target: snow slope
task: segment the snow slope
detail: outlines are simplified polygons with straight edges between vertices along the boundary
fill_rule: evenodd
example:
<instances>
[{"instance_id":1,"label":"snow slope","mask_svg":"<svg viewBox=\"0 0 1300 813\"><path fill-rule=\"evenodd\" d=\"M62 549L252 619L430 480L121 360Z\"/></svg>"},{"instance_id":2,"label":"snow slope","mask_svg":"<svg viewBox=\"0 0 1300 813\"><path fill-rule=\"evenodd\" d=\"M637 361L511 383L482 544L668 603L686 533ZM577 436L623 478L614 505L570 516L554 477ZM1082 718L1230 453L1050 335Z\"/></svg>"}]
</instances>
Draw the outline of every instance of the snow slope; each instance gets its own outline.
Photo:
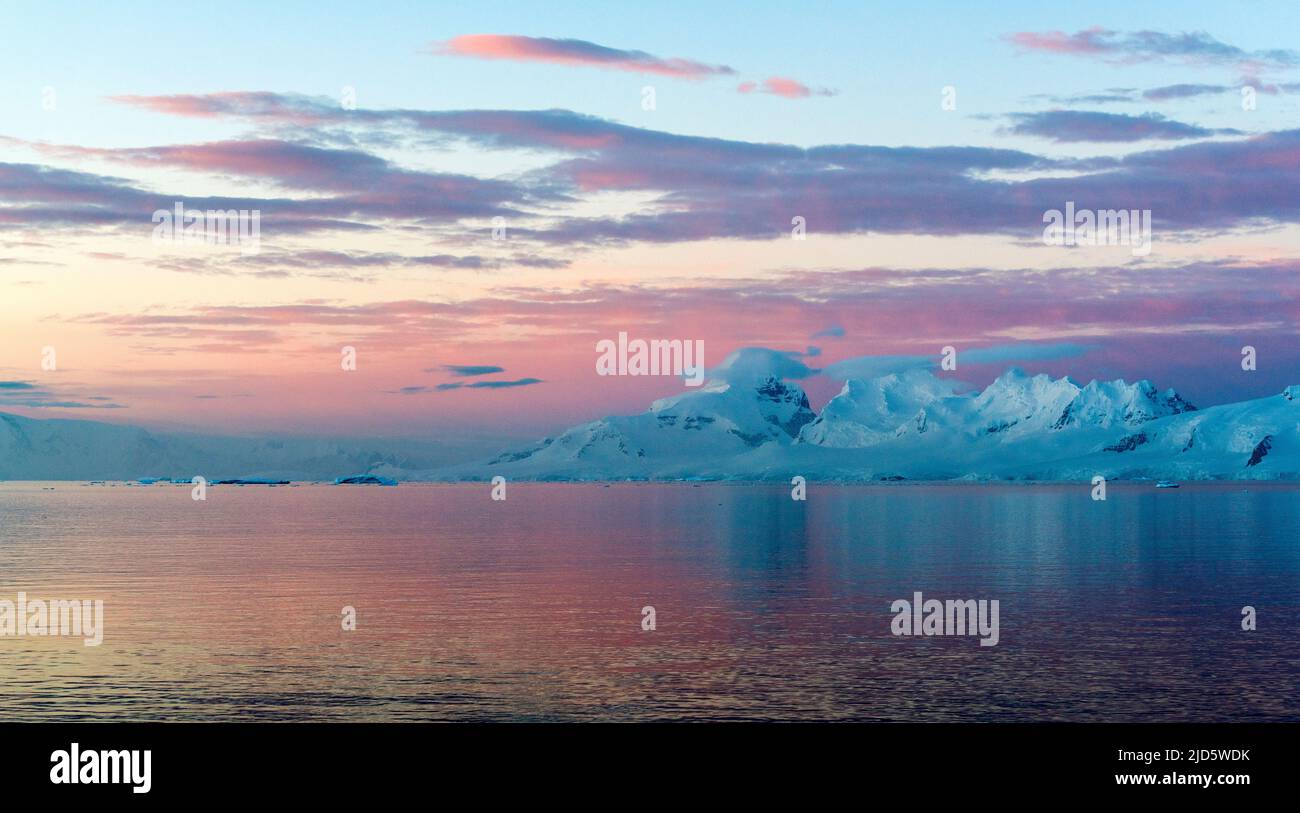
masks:
<instances>
[{"instance_id":1,"label":"snow slope","mask_svg":"<svg viewBox=\"0 0 1300 813\"><path fill-rule=\"evenodd\" d=\"M749 387L740 387L719 383L654 402L648 412L635 416L611 417L578 426L526 448L501 455L488 462L486 470L476 466L457 467L447 472L449 477L478 476L475 472L504 467L519 477L542 479L597 479L637 477L690 477L703 460L729 461L766 444L785 448L794 443L801 429L815 418L805 393L799 387L768 377ZM424 476L436 480L442 475L435 472Z\"/></svg>"},{"instance_id":2,"label":"snow slope","mask_svg":"<svg viewBox=\"0 0 1300 813\"><path fill-rule=\"evenodd\" d=\"M190 479L198 474L208 479L251 478L313 480L334 478L380 466L420 469L437 465L443 458L433 442L422 447L408 442L343 443L331 440L238 438L158 433L135 427L76 420L37 420L0 412L0 479L17 480L131 480L147 477Z\"/></svg>"}]
</instances>

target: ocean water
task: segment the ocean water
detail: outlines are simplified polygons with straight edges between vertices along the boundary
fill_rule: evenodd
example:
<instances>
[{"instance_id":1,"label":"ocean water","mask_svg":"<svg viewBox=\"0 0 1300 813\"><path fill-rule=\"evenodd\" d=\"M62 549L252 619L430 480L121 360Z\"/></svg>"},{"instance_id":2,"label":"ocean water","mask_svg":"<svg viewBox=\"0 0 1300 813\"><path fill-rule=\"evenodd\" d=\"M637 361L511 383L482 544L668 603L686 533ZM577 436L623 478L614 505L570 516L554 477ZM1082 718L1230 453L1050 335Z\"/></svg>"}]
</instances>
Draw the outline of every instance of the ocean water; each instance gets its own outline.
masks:
<instances>
[{"instance_id":1,"label":"ocean water","mask_svg":"<svg viewBox=\"0 0 1300 813\"><path fill-rule=\"evenodd\" d=\"M489 485L210 487L206 502L192 501L189 487L0 482L0 599L103 599L104 643L88 648L77 638L0 637L0 720L1102 720L1300 720L1300 487L1251 483L1191 485L1175 490L1112 483L1106 502L1091 501L1089 485L810 485L807 502L791 501L788 487L709 484L509 484L506 501L492 501ZM999 644L982 648L977 638L892 636L890 603L918 591L927 598L999 600ZM1245 605L1256 607L1257 630L1240 628ZM342 630L343 607L356 608L357 630ZM655 630L641 629L644 606L655 607Z\"/></svg>"}]
</instances>

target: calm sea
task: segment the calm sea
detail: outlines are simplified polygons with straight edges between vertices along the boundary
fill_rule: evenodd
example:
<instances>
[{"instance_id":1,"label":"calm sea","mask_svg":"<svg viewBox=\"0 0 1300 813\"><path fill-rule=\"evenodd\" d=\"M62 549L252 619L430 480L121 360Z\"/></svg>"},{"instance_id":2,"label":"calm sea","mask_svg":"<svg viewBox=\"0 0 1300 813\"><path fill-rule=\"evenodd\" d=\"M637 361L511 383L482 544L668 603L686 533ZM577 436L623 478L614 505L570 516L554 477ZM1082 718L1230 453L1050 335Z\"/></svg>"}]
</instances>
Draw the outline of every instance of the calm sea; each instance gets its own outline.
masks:
<instances>
[{"instance_id":1,"label":"calm sea","mask_svg":"<svg viewBox=\"0 0 1300 813\"><path fill-rule=\"evenodd\" d=\"M91 598L105 602L105 636L98 648L70 638L0 637L0 720L612 720L688 719L1035 720L1300 720L1300 487L1251 484L1190 485L1174 491L1113 483L1106 502L1093 502L1089 486L888 485L855 487L810 485L806 503L791 501L788 486L510 484L506 501L492 501L489 485L210 487L205 502L192 501L189 486L0 483L0 598ZM1000 643L982 648L975 637L894 637L890 603L918 592L936 599L998 599ZM1240 628L1245 605L1256 607L1257 630ZM342 630L343 607L356 608L357 630ZM656 630L641 629L645 606L654 606Z\"/></svg>"}]
</instances>

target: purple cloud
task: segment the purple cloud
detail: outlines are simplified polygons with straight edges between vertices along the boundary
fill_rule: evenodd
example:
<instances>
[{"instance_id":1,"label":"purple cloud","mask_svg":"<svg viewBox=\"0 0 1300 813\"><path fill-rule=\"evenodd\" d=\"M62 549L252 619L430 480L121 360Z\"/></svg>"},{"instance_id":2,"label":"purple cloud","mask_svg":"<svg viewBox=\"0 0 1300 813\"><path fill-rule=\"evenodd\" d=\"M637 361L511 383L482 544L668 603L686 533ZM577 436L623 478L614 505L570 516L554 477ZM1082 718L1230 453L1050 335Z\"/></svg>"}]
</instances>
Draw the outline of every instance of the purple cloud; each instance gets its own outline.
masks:
<instances>
[{"instance_id":1,"label":"purple cloud","mask_svg":"<svg viewBox=\"0 0 1300 813\"><path fill-rule=\"evenodd\" d=\"M436 391L447 391L461 389L507 389L543 383L541 379L533 378L524 378L515 380L491 381L478 381L471 383L453 382L436 385Z\"/></svg>"},{"instance_id":2,"label":"purple cloud","mask_svg":"<svg viewBox=\"0 0 1300 813\"><path fill-rule=\"evenodd\" d=\"M489 365L444 365L441 369L458 377L469 377L493 374L504 372L504 368L499 366Z\"/></svg>"},{"instance_id":3,"label":"purple cloud","mask_svg":"<svg viewBox=\"0 0 1300 813\"><path fill-rule=\"evenodd\" d=\"M1013 134L1049 139L1056 142L1131 142L1143 140L1181 140L1219 135L1240 135L1241 131L1230 129L1209 129L1173 120L1155 113L1148 113L1140 116L1088 111L1053 110L1045 112L1014 114L1008 117L1015 123L1006 130Z\"/></svg>"},{"instance_id":4,"label":"purple cloud","mask_svg":"<svg viewBox=\"0 0 1300 813\"><path fill-rule=\"evenodd\" d=\"M1173 34L1148 30L1124 32L1095 27L1069 34L1059 31L1033 32L1018 32L1008 35L1007 39L1022 50L1096 58L1122 63L1176 60L1202 64L1227 64L1285 68L1300 65L1300 53L1287 49L1250 51L1222 42L1204 32Z\"/></svg>"},{"instance_id":5,"label":"purple cloud","mask_svg":"<svg viewBox=\"0 0 1300 813\"><path fill-rule=\"evenodd\" d=\"M793 146L681 135L625 125L564 110L481 111L342 110L330 103L262 94L224 94L218 99L163 97L160 106L188 112L219 109L274 126L305 119L375 138L465 142L487 149L523 149L553 153L554 161L517 180L497 183L414 173L359 157L351 160L360 190L347 189L346 174L322 176L337 192L326 197L258 201L279 215L370 225L389 219L430 225L501 210L534 217L511 231L512 240L559 246L788 236L792 216L804 217L809 234L883 233L1039 235L1043 213L1073 199L1080 208L1151 208L1158 230L1227 229L1258 222L1300 222L1300 131L1275 132L1228 142L1207 142L1136 152L1119 158L1057 159L1016 150L967 147ZM0 201L23 199L27 206L0 207L0 218L34 218L26 187L59 203L50 216L101 213L94 201L104 196L109 215L131 204L152 212L156 198L108 178L28 167L7 186L5 170L16 165L0 165ZM1160 118L1077 113L1051 131L1047 114L1023 120L1058 138L1196 137L1192 126ZM561 204L605 192L652 193L672 206L650 206L623 217L577 217ZM464 200L427 202L418 199L445 182L466 192ZM295 179L314 178L310 152L302 153L306 163L291 170ZM298 128L303 139L320 135L320 130ZM222 160L246 153L221 149ZM284 178L287 170L269 168L273 178Z\"/></svg>"},{"instance_id":6,"label":"purple cloud","mask_svg":"<svg viewBox=\"0 0 1300 813\"><path fill-rule=\"evenodd\" d=\"M1204 84L1191 84L1183 83L1149 89L1143 92L1143 98L1150 101L1165 101L1195 97L1205 95L1214 95L1235 89L1226 85Z\"/></svg>"}]
</instances>

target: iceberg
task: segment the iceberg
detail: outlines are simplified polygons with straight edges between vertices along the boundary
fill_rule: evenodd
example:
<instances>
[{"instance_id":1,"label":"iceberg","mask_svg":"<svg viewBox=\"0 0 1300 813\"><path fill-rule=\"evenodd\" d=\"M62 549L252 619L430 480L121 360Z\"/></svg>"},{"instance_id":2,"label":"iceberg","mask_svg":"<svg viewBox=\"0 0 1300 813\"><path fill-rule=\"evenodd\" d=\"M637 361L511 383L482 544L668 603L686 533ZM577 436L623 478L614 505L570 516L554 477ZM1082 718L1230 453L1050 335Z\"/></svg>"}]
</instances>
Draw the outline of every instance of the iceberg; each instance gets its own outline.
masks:
<instances>
[{"instance_id":1,"label":"iceberg","mask_svg":"<svg viewBox=\"0 0 1300 813\"><path fill-rule=\"evenodd\" d=\"M371 474L363 474L336 478L333 484L338 485L348 484L351 485L369 485L396 486L399 482L394 479Z\"/></svg>"}]
</instances>

